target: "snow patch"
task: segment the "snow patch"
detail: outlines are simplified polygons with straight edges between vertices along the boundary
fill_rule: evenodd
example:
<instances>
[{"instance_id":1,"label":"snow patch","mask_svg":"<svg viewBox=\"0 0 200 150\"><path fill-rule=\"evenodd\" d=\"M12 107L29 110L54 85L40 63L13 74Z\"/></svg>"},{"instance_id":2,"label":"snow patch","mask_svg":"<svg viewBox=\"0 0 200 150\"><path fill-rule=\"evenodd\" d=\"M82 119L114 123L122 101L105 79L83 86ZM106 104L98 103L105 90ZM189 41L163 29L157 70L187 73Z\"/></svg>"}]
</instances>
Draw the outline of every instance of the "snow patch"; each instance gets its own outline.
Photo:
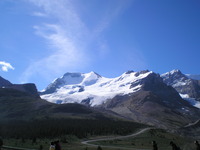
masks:
<instances>
[{"instance_id":1,"label":"snow patch","mask_svg":"<svg viewBox=\"0 0 200 150\"><path fill-rule=\"evenodd\" d=\"M188 101L191 105L195 107L200 108L200 102L198 101L194 98L190 98L188 94L179 94L184 100Z\"/></svg>"}]
</instances>

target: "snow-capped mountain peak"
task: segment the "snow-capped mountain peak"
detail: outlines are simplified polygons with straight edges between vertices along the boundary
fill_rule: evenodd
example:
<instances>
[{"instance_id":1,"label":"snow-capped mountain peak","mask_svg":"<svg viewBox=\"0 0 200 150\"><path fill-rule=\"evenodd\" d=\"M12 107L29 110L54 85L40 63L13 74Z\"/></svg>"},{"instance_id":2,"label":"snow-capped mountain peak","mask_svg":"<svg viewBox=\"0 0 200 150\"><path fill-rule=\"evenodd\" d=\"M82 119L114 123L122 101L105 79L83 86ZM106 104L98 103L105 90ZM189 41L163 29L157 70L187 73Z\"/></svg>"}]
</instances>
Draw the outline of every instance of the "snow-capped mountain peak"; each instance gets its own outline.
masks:
<instances>
[{"instance_id":1,"label":"snow-capped mountain peak","mask_svg":"<svg viewBox=\"0 0 200 150\"><path fill-rule=\"evenodd\" d=\"M54 92L58 89L62 87L62 86L69 85L76 85L74 84L87 85L94 84L100 77L101 79L101 76L94 72L87 73L83 74L85 73L72 73L68 72L66 73L61 77L56 79L50 84L49 84L47 88L41 91L41 94L48 94Z\"/></svg>"},{"instance_id":2,"label":"snow-capped mountain peak","mask_svg":"<svg viewBox=\"0 0 200 150\"><path fill-rule=\"evenodd\" d=\"M185 76L187 75L185 75L179 70L172 70L172 71L162 74L161 76L166 84L169 85L173 86L172 85L174 86L172 87L175 87L187 84L187 83L191 81Z\"/></svg>"},{"instance_id":3,"label":"snow-capped mountain peak","mask_svg":"<svg viewBox=\"0 0 200 150\"><path fill-rule=\"evenodd\" d=\"M65 75L60 78L63 80L64 84L70 85L75 84L91 84L96 81L100 78L102 77L96 73L92 71L93 72L85 73L69 73L63 74Z\"/></svg>"},{"instance_id":4,"label":"snow-capped mountain peak","mask_svg":"<svg viewBox=\"0 0 200 150\"><path fill-rule=\"evenodd\" d=\"M182 72L178 69L175 69L171 71L168 73L173 74L177 73L180 74Z\"/></svg>"},{"instance_id":5,"label":"snow-capped mountain peak","mask_svg":"<svg viewBox=\"0 0 200 150\"><path fill-rule=\"evenodd\" d=\"M94 72L90 72L90 73L83 74L84 77L81 83L81 85L85 85L86 86L94 84L101 78L101 76Z\"/></svg>"},{"instance_id":6,"label":"snow-capped mountain peak","mask_svg":"<svg viewBox=\"0 0 200 150\"><path fill-rule=\"evenodd\" d=\"M182 71L179 70L173 70L169 72L161 75L161 76L166 84L171 86L176 89L176 90L180 95L182 98L190 102L194 103L195 100L197 100L195 105L199 105L200 93L200 83L196 80L194 80L190 78L186 75L180 72Z\"/></svg>"},{"instance_id":7,"label":"snow-capped mountain peak","mask_svg":"<svg viewBox=\"0 0 200 150\"><path fill-rule=\"evenodd\" d=\"M169 72L167 72L161 75L163 77L167 76L165 77L170 76L181 76L179 75L184 76L186 75L182 74L182 72L180 70L176 69L175 69Z\"/></svg>"},{"instance_id":8,"label":"snow-capped mountain peak","mask_svg":"<svg viewBox=\"0 0 200 150\"><path fill-rule=\"evenodd\" d=\"M141 86L142 86L139 81L147 76L153 72L148 71L144 71L138 72L129 71L116 78L109 78L101 77L101 76L94 72L87 73L83 74L79 73L67 73L62 77L57 79L47 87L45 91L43 91L41 96L42 98L54 103L84 103L88 104L92 106L99 105L112 98L116 96L117 95L123 95L135 92L139 90L140 90ZM134 86L133 85L132 87L133 83L135 83Z\"/></svg>"},{"instance_id":9,"label":"snow-capped mountain peak","mask_svg":"<svg viewBox=\"0 0 200 150\"><path fill-rule=\"evenodd\" d=\"M96 73L92 71L93 72L85 73L68 73L64 74L64 76L60 78L62 79L64 84L67 85L79 84L84 85L89 85L93 84L100 78L102 77Z\"/></svg>"}]
</instances>

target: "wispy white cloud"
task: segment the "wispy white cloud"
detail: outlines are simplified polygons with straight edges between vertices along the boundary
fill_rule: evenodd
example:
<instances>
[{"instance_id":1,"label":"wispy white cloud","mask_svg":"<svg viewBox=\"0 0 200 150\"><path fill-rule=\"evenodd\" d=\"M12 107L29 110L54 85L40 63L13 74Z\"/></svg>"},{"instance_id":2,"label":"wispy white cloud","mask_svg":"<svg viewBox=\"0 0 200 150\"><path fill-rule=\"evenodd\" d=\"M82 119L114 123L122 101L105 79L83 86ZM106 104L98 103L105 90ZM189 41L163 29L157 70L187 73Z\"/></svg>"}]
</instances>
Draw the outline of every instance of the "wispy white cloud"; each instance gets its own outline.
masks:
<instances>
[{"instance_id":1,"label":"wispy white cloud","mask_svg":"<svg viewBox=\"0 0 200 150\"><path fill-rule=\"evenodd\" d=\"M6 72L10 69L14 70L14 67L9 63L2 61L0 61L1 70L5 72Z\"/></svg>"},{"instance_id":2,"label":"wispy white cloud","mask_svg":"<svg viewBox=\"0 0 200 150\"><path fill-rule=\"evenodd\" d=\"M42 17L46 17L48 16L44 13L40 12L33 12L32 16L33 14L33 16Z\"/></svg>"},{"instance_id":3,"label":"wispy white cloud","mask_svg":"<svg viewBox=\"0 0 200 150\"><path fill-rule=\"evenodd\" d=\"M46 53L46 56L38 60L33 61L24 72L22 78L22 82L27 82L31 76L35 75L39 75L45 77L52 75L52 73L57 74L61 73L65 70L72 70L85 65L88 59L80 45L80 38L87 30L77 14L73 9L73 7L70 1L60 0L55 1L43 0L28 0L40 9L42 13L42 16L47 16L53 20L53 23L48 23L46 20L42 23L34 25L35 33L45 39L49 49Z\"/></svg>"},{"instance_id":4,"label":"wispy white cloud","mask_svg":"<svg viewBox=\"0 0 200 150\"><path fill-rule=\"evenodd\" d=\"M98 38L105 29L109 27L114 17L116 17L122 10L125 6L118 5L114 8L109 11L106 15L102 15L100 19L96 23L95 27L91 28L88 27L77 8L73 0L58 0L54 1L46 0L26 0L35 5L39 10L34 16L46 16L51 17L52 21L46 20L42 23L34 24L35 33L40 36L44 38L47 42L49 50L47 53L47 55L39 60L32 61L32 62L28 67L23 74L23 81L27 82L31 76L36 75L49 76L53 73L58 74L68 71L78 70L85 67L90 61L96 58L91 58L90 54L91 50L88 49L88 45L98 39ZM109 50L107 44L101 42L100 48L95 49L101 51L98 53L102 53L106 54L105 50ZM43 13L37 13L41 11ZM96 53L93 50L92 53Z\"/></svg>"},{"instance_id":5,"label":"wispy white cloud","mask_svg":"<svg viewBox=\"0 0 200 150\"><path fill-rule=\"evenodd\" d=\"M83 67L87 61L87 58L84 53L79 50L78 52L78 49L75 43L71 39L66 36L65 37L65 32L59 25L47 24L46 24L42 27L38 26L34 26L37 32L36 33L44 38L48 41L48 45L51 49L51 53L45 57L39 60L32 62L28 68L26 70L23 75L23 82L27 82L27 81L33 74L42 75L43 77L50 78L52 74L58 74L63 73L63 70L69 70L78 69L76 68L82 65Z\"/></svg>"}]
</instances>

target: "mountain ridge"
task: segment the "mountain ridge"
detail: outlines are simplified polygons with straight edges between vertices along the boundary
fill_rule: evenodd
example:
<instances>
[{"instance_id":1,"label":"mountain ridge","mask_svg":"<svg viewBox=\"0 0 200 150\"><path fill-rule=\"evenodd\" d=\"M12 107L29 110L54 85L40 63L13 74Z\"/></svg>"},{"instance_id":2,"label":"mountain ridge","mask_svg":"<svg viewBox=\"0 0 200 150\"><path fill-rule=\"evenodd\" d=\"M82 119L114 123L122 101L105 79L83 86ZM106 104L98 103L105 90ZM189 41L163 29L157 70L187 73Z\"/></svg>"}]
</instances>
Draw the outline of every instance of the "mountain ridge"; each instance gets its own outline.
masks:
<instances>
[{"instance_id":1,"label":"mountain ridge","mask_svg":"<svg viewBox=\"0 0 200 150\"><path fill-rule=\"evenodd\" d=\"M126 82L126 81L122 84L119 83L120 80L124 80L124 79L126 75L135 74L134 78L132 77L132 80L136 77L140 74L143 74L148 72L150 73L154 73L151 71L145 70L143 71L136 72L132 71L128 71L124 73L120 76L115 78L105 78L94 72L86 73L85 74L81 73L68 73L64 74L61 78L58 78L53 82L44 90L39 94L43 97L43 98L48 100L50 96L55 98L53 99L57 99L59 103L65 103L68 101L66 100L63 101L64 97L67 99L67 94L71 100L69 102L87 103L88 105L94 98L93 93L98 93L98 91L92 91L86 96L82 96L82 97L86 97L81 100L77 101L72 100L78 98L72 98L72 95L79 94L81 96L81 92L86 92L86 87L94 84L98 82L103 82L97 86L92 86L95 88L103 89L98 87L102 86L105 90L106 88L110 88L114 89L111 91L120 90L119 86L130 86L127 84L132 84L131 88L138 84L137 83L130 80ZM184 74L179 70L173 70L171 71L160 75L165 83L170 86L171 86L176 89L176 90L181 96L183 98L188 101L194 102L196 100L198 101L200 98L200 81L189 78L188 76ZM84 79L86 75L90 74L92 73L96 75L95 81L94 79L92 83L90 80L90 84L84 84ZM76 76L78 75L80 81L74 84L66 78L63 80L64 76L65 77L71 75ZM113 84L114 81L116 86L109 87L108 84ZM110 94L108 92L104 95L100 95L105 97L107 96L104 96ZM126 90L128 91L131 87L127 87ZM120 93L116 93L116 95L120 95ZM61 97L59 97L59 91L60 93ZM187 87L186 84L190 84ZM128 94L128 92L124 92L124 93ZM111 92L110 95L114 95ZM54 104L55 103L57 102L54 100ZM186 99L186 98L190 98L191 99ZM51 94L54 93L55 95ZM109 96L106 97L110 98ZM101 80L103 81L98 81ZM180 89L179 87L180 84ZM98 90L101 91L103 90Z\"/></svg>"},{"instance_id":2,"label":"mountain ridge","mask_svg":"<svg viewBox=\"0 0 200 150\"><path fill-rule=\"evenodd\" d=\"M58 104L63 104L58 109L65 111L65 103L71 103L85 105L89 108L97 109L103 112L108 112L117 116L141 123L152 125L156 127L168 129L174 129L185 126L199 119L200 109L194 106L196 105L196 99L194 104L183 98L183 91L187 93L189 97L194 95L196 89L192 88L192 94L186 92L191 92L190 86L191 88L194 84L199 85L197 80L190 79L178 70L174 70L166 74L161 75L148 70L144 70L138 72L128 71L115 78L106 78L94 72L86 73L67 73L53 81L45 90L40 93L41 98L47 100L57 107ZM50 109L45 106L48 111Z\"/></svg>"},{"instance_id":3,"label":"mountain ridge","mask_svg":"<svg viewBox=\"0 0 200 150\"><path fill-rule=\"evenodd\" d=\"M179 82L190 81L195 83L197 81L188 78L184 75L178 70L174 70L169 73L168 79L161 75L148 70L138 72L130 71L124 73L120 76L115 78L106 78L101 76L91 84L84 84L84 79L81 79L81 82L76 82L79 84L68 84L60 87L56 89L54 93L51 94L41 95L42 98L55 103L78 103L111 111L119 115L138 122L143 123L161 128L176 128L187 125L188 123L193 122L198 119L198 117L200 114L200 110L186 100L181 98L181 93L172 85L179 85ZM169 84L165 81L171 81L169 82L174 84ZM183 89L188 89L184 87Z\"/></svg>"}]
</instances>

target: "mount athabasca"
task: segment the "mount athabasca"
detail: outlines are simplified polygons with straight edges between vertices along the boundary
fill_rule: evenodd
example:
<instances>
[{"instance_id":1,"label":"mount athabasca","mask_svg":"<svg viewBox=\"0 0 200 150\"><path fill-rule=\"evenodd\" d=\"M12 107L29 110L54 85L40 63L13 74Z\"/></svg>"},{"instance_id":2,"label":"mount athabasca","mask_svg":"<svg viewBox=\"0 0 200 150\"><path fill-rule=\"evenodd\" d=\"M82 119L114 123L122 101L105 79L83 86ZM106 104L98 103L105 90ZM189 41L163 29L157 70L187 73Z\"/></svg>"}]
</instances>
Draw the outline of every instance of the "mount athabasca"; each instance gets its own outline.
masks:
<instances>
[{"instance_id":1,"label":"mount athabasca","mask_svg":"<svg viewBox=\"0 0 200 150\"><path fill-rule=\"evenodd\" d=\"M53 103L79 103L86 104L92 106L96 106L101 105L108 100L113 98L116 96L121 96L135 93L141 89L143 85L143 80L149 76L156 73L147 70L145 71L136 72L130 71L126 72L120 76L115 78L109 78L103 77L98 74L94 72L86 73L66 73L61 77L54 80L47 88L40 92L41 98ZM163 79L163 82L169 86L172 86L179 94L183 99L189 101L193 105L200 108L200 81L190 78L192 75L186 74L188 75L182 74L180 70L173 70L159 76Z\"/></svg>"},{"instance_id":2,"label":"mount athabasca","mask_svg":"<svg viewBox=\"0 0 200 150\"><path fill-rule=\"evenodd\" d=\"M91 106L96 106L100 105L104 103L109 99L111 99L117 95L127 95L127 94L136 92L140 90L141 86L138 82L153 72L145 71L143 72L127 72L116 78L105 78L94 72L87 73L83 74L79 73L69 73L63 74L65 75L60 78L58 78L53 82L44 90L41 93L41 98L45 99L50 102L57 103L82 103L87 104ZM132 83L138 83L138 84L134 86L130 86L133 84Z\"/></svg>"}]
</instances>

